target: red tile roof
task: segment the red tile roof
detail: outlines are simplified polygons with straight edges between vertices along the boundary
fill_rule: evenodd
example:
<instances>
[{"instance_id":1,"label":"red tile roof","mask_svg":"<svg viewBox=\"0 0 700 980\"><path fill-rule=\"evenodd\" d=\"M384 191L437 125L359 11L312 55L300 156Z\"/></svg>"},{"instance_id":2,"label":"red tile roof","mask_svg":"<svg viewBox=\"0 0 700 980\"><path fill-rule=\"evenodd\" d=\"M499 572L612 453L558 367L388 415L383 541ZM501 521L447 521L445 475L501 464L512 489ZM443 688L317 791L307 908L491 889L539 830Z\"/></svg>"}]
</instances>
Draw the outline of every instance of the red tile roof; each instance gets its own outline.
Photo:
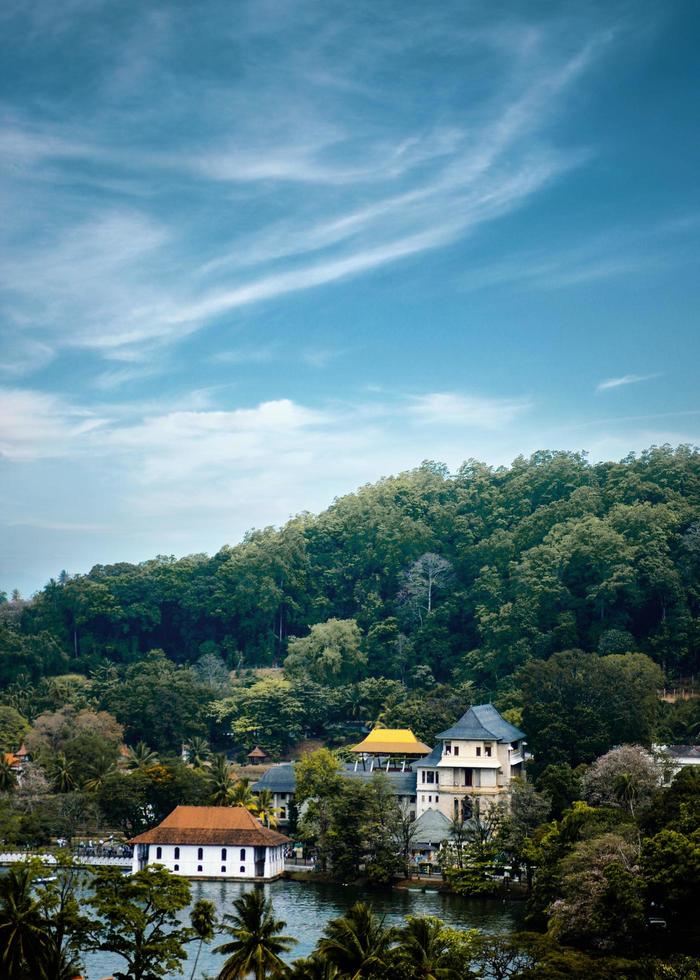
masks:
<instances>
[{"instance_id":1,"label":"red tile roof","mask_svg":"<svg viewBox=\"0 0 700 980\"><path fill-rule=\"evenodd\" d=\"M244 807L216 807L178 806L156 827L132 839L129 843L182 844L214 845L223 844L257 846L278 846L289 842L289 838L265 827Z\"/></svg>"}]
</instances>

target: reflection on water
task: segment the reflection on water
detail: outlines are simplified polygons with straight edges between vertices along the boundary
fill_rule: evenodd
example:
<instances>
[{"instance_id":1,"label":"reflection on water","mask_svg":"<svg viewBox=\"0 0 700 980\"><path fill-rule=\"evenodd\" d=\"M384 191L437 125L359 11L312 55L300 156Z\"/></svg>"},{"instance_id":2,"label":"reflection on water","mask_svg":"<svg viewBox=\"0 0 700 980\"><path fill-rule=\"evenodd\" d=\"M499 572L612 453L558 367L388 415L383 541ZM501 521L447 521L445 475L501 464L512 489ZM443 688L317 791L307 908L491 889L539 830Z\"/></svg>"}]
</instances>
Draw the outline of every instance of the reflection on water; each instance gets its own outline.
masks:
<instances>
[{"instance_id":1,"label":"reflection on water","mask_svg":"<svg viewBox=\"0 0 700 980\"><path fill-rule=\"evenodd\" d=\"M265 893L273 898L276 917L286 920L286 932L299 940L286 959L293 959L310 953L321 935L326 921L341 914L358 899L369 901L388 924L400 923L405 915L437 915L450 925L463 928L479 928L489 932L502 932L517 928L522 911L520 903L505 903L495 900L467 900L434 892L391 890L370 893L348 886L327 885L305 882L280 881L264 886ZM193 901L204 897L215 902L219 916L231 910L232 902L246 890L257 886L242 883L205 881L192 883ZM86 957L86 969L89 980L110 976L116 969L123 969L124 961L119 957L106 953L94 953ZM224 958L214 954L211 947L204 946L200 957L197 972L199 980L206 976L216 977ZM217 937L212 947L227 940L223 937ZM190 946L193 957L196 944ZM185 967L185 977L190 975Z\"/></svg>"}]
</instances>

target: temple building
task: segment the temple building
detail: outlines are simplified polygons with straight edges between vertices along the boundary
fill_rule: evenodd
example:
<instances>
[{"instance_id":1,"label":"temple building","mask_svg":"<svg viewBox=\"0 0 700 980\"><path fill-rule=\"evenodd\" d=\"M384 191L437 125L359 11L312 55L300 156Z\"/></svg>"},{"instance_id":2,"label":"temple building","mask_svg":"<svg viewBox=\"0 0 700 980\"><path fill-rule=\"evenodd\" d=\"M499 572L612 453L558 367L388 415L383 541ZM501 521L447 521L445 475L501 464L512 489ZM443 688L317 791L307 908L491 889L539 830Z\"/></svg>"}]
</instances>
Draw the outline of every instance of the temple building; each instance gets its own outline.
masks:
<instances>
[{"instance_id":1,"label":"temple building","mask_svg":"<svg viewBox=\"0 0 700 980\"><path fill-rule=\"evenodd\" d=\"M428 756L411 766L416 773L416 811L419 818L427 809L439 810L450 819L457 818L467 819L473 814L477 800L481 808L487 807L489 802L506 796L512 780L523 773L524 750L523 745L524 733L506 721L490 703L471 707L456 724L437 736L437 745Z\"/></svg>"},{"instance_id":2,"label":"temple building","mask_svg":"<svg viewBox=\"0 0 700 980\"><path fill-rule=\"evenodd\" d=\"M373 770L379 768L387 770L396 769L403 771L413 762L431 751L430 747L419 741L410 729L397 729L373 728L362 742L350 748L351 752L358 756L355 769L361 764L363 769Z\"/></svg>"},{"instance_id":3,"label":"temple building","mask_svg":"<svg viewBox=\"0 0 700 980\"><path fill-rule=\"evenodd\" d=\"M189 878L255 880L262 881L275 879L283 874L285 848L290 842L288 837L264 827L249 811L242 807L178 806L156 827L136 837L129 842L134 846L133 873L158 863L176 874Z\"/></svg>"},{"instance_id":4,"label":"temple building","mask_svg":"<svg viewBox=\"0 0 700 980\"><path fill-rule=\"evenodd\" d=\"M284 827L290 823L291 808L296 786L296 781L293 763L288 762L273 765L251 786L251 790L256 794L264 790L270 791L273 798L273 805L279 826Z\"/></svg>"}]
</instances>

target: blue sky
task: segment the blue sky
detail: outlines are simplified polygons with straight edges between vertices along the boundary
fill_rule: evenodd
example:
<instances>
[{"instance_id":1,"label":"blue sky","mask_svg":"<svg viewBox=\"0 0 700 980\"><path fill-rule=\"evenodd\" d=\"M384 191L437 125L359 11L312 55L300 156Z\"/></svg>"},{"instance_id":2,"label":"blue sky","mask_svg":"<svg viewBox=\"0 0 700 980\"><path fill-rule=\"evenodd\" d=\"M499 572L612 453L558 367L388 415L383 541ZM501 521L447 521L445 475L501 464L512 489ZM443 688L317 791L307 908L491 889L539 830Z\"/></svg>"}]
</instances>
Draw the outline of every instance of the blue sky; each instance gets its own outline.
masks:
<instances>
[{"instance_id":1,"label":"blue sky","mask_svg":"<svg viewBox=\"0 0 700 980\"><path fill-rule=\"evenodd\" d=\"M323 509L337 495L431 457L454 467L471 456L499 465L538 448L587 450L594 459L620 457L655 443L700 442L700 404L697 393L700 207L697 37L700 9L696 3L452 3L274 0L182 3L4 0L0 15L0 588L33 591L62 569L86 572L92 564L214 550L253 527L282 522L294 512Z\"/></svg>"}]
</instances>

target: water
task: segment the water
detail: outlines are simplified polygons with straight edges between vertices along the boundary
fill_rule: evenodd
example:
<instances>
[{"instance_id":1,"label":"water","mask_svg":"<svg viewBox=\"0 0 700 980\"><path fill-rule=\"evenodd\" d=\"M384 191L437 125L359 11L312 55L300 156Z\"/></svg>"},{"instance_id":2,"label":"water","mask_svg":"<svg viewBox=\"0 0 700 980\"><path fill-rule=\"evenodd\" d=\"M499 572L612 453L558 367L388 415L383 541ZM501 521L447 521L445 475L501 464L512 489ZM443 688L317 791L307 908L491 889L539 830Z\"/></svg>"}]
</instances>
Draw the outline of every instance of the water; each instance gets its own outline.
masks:
<instances>
[{"instance_id":1,"label":"water","mask_svg":"<svg viewBox=\"0 0 700 980\"><path fill-rule=\"evenodd\" d=\"M436 915L450 925L466 929L478 928L491 933L505 932L518 928L523 909L520 903L505 903L499 900L468 900L435 892L408 890L364 891L348 886L282 880L264 886L265 894L272 898L276 916L286 921L285 933L297 938L298 942L286 957L287 961L310 954L321 935L326 921L343 914L357 899L370 902L378 914L385 917L386 924L400 924L405 915ZM205 897L215 902L219 915L232 911L232 902L245 891L258 886L233 882L192 882L192 901ZM124 968L124 962L120 957L107 953L92 953L85 958L86 980L95 980L112 975L113 971ZM216 977L225 958L214 953L212 948L228 940L225 936L217 936L211 945L203 947L197 969L197 978ZM191 958L190 967L184 966L184 977L189 977L197 946L193 943L188 947ZM182 974L170 974L174 979Z\"/></svg>"}]
</instances>

